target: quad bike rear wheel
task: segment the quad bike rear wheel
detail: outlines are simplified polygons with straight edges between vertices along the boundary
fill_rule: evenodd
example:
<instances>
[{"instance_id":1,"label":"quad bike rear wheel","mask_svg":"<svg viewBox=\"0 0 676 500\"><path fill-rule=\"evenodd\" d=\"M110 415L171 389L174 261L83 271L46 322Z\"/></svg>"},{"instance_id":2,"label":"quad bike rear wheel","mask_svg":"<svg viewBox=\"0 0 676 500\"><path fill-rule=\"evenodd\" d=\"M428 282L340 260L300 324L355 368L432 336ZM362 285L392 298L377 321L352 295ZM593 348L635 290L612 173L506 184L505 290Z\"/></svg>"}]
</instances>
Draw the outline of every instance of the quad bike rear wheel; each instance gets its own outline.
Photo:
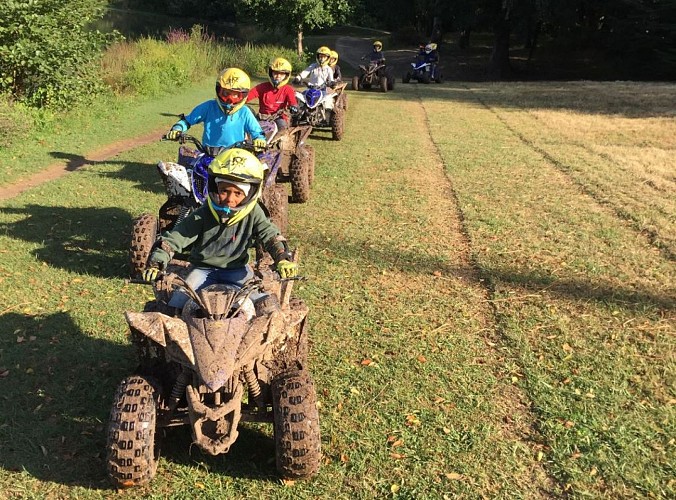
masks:
<instances>
[{"instance_id":1,"label":"quad bike rear wheel","mask_svg":"<svg viewBox=\"0 0 676 500\"><path fill-rule=\"evenodd\" d=\"M129 249L129 258L130 272L132 277L139 276L146 267L147 262L153 246L157 238L158 228L158 222L156 217L151 214L145 213L134 219L132 224L131 241Z\"/></svg>"},{"instance_id":2,"label":"quad bike rear wheel","mask_svg":"<svg viewBox=\"0 0 676 500\"><path fill-rule=\"evenodd\" d=\"M288 197L285 186L279 184L275 184L263 191L263 202L270 215L270 220L275 224L282 234L286 234L288 226Z\"/></svg>"},{"instance_id":3,"label":"quad bike rear wheel","mask_svg":"<svg viewBox=\"0 0 676 500\"><path fill-rule=\"evenodd\" d=\"M379 82L381 92L387 92L388 90L388 80L387 76L381 76Z\"/></svg>"},{"instance_id":4,"label":"quad bike rear wheel","mask_svg":"<svg viewBox=\"0 0 676 500\"><path fill-rule=\"evenodd\" d=\"M344 108L338 107L334 107L330 118L330 122L332 133L332 139L339 141L342 139L344 132Z\"/></svg>"},{"instance_id":5,"label":"quad bike rear wheel","mask_svg":"<svg viewBox=\"0 0 676 500\"><path fill-rule=\"evenodd\" d=\"M306 370L294 370L282 374L274 379L272 385L272 403L274 419L274 432L277 469L283 477L296 479L307 478L317 473L321 460L319 416L314 384Z\"/></svg>"},{"instance_id":6,"label":"quad bike rear wheel","mask_svg":"<svg viewBox=\"0 0 676 500\"><path fill-rule=\"evenodd\" d=\"M291 188L292 192L291 201L295 203L304 203L308 201L310 196L310 187L309 172L310 168L308 151L304 148L301 148L298 153L293 155L293 159L289 168Z\"/></svg>"},{"instance_id":7,"label":"quad bike rear wheel","mask_svg":"<svg viewBox=\"0 0 676 500\"><path fill-rule=\"evenodd\" d=\"M313 183L315 178L315 151L313 146L307 145L305 147L306 152L308 155L308 163L309 167L308 172L308 180L311 187Z\"/></svg>"},{"instance_id":8,"label":"quad bike rear wheel","mask_svg":"<svg viewBox=\"0 0 676 500\"><path fill-rule=\"evenodd\" d=\"M144 377L135 375L125 378L118 387L114 399L109 421L107 439L107 463L108 475L115 488L120 489L147 484L154 477L157 468L158 448L155 441L157 392L152 382Z\"/></svg>"},{"instance_id":9,"label":"quad bike rear wheel","mask_svg":"<svg viewBox=\"0 0 676 500\"><path fill-rule=\"evenodd\" d=\"M359 83L359 78L358 76L354 76L352 79L352 90L357 91L358 91L360 86Z\"/></svg>"},{"instance_id":10,"label":"quad bike rear wheel","mask_svg":"<svg viewBox=\"0 0 676 500\"><path fill-rule=\"evenodd\" d=\"M395 79L391 74L388 78L387 84L388 88L388 91L390 91L394 90L395 86Z\"/></svg>"},{"instance_id":11,"label":"quad bike rear wheel","mask_svg":"<svg viewBox=\"0 0 676 500\"><path fill-rule=\"evenodd\" d=\"M438 72L435 79L436 83L440 84L443 83L443 75L439 70Z\"/></svg>"}]
</instances>

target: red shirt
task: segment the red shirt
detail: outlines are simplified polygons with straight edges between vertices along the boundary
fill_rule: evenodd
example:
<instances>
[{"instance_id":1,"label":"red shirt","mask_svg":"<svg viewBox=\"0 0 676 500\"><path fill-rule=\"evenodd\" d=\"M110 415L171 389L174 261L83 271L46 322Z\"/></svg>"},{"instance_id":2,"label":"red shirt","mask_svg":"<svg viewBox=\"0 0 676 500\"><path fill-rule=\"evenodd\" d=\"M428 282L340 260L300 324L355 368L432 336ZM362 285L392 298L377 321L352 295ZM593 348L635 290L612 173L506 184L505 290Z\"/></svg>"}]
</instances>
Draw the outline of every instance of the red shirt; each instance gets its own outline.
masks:
<instances>
[{"instance_id":1,"label":"red shirt","mask_svg":"<svg viewBox=\"0 0 676 500\"><path fill-rule=\"evenodd\" d=\"M257 98L259 101L259 112L262 114L273 114L281 108L291 106L297 106L297 101L294 88L288 84L276 89L273 86L270 82L264 82L251 89L248 94L247 103Z\"/></svg>"}]
</instances>

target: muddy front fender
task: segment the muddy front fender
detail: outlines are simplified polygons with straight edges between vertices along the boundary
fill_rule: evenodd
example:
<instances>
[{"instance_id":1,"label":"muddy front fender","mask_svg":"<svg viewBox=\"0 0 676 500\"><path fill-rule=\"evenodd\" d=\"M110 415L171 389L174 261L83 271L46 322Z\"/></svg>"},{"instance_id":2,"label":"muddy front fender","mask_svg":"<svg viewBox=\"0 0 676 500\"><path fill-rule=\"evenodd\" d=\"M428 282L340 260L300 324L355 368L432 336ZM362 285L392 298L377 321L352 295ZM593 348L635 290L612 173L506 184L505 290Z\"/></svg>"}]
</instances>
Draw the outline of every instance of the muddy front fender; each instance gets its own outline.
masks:
<instances>
[{"instance_id":1,"label":"muddy front fender","mask_svg":"<svg viewBox=\"0 0 676 500\"><path fill-rule=\"evenodd\" d=\"M186 324L181 319L168 316L158 312L125 312L125 319L132 330L158 344L164 348L168 360L175 361L194 370L195 366L195 359Z\"/></svg>"}]
</instances>

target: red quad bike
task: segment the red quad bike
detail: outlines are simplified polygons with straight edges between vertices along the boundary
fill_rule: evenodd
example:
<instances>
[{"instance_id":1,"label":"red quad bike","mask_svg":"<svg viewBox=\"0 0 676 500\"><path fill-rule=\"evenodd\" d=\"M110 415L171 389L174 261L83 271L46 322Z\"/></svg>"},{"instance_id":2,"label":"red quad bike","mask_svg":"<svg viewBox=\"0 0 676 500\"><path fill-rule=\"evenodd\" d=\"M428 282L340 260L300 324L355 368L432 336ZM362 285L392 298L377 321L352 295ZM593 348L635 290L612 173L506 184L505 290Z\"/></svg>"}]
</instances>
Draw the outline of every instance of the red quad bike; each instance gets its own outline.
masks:
<instances>
[{"instance_id":1,"label":"red quad bike","mask_svg":"<svg viewBox=\"0 0 676 500\"><path fill-rule=\"evenodd\" d=\"M114 396L107 432L106 457L108 476L116 489L145 485L152 480L157 470L161 429L176 426L190 426L194 444L209 455L226 454L238 436L238 426L244 422L266 422L273 425L277 469L282 477L292 479L308 478L317 473L321 460L319 415L315 387L307 366L308 346L307 316L308 308L302 300L291 296L294 279L282 279L259 260L255 268L256 277L242 288L217 283L194 293L171 268L153 284L155 299L147 304L143 312L126 312L125 316L131 332L131 340L137 351L139 364L134 373L121 381ZM175 286L181 286L192 296L180 313L166 305ZM269 294L254 305L250 297L255 291Z\"/></svg>"},{"instance_id":2,"label":"red quad bike","mask_svg":"<svg viewBox=\"0 0 676 500\"><path fill-rule=\"evenodd\" d=\"M359 66L360 75L355 75L352 80L352 89L356 91L368 89L378 86L381 92L387 92L394 89L395 83L395 79L390 70L386 65L384 61L370 61L367 66L363 64Z\"/></svg>"},{"instance_id":3,"label":"red quad bike","mask_svg":"<svg viewBox=\"0 0 676 500\"><path fill-rule=\"evenodd\" d=\"M137 278L146 267L147 260L158 237L161 233L172 228L194 210L203 204L206 199L208 182L208 166L217 154L229 148L210 148L203 146L199 140L191 135L184 134L179 137L179 148L178 163L159 161L157 168L167 194L167 200L159 210L159 217L149 213L143 213L132 221L131 239L129 250L129 261L130 275ZM276 172L268 169L264 183L261 204L273 223L285 234L288 224L288 195L284 186L276 183ZM253 145L247 141L230 146L253 151ZM186 147L185 142L193 143L197 150ZM177 255L175 260L181 261L183 256ZM261 157L266 153L261 153L258 158L265 163Z\"/></svg>"},{"instance_id":4,"label":"red quad bike","mask_svg":"<svg viewBox=\"0 0 676 500\"><path fill-rule=\"evenodd\" d=\"M267 164L271 172L275 172L275 183L289 182L291 186L291 201L295 203L306 203L309 199L311 186L314 180L315 166L315 152L313 147L306 142L312 130L312 126L307 124L301 125L293 125L281 130L277 126L275 120L283 115L286 110L282 109L270 115L257 113L257 117L266 137L268 149L259 156L260 160Z\"/></svg>"}]
</instances>

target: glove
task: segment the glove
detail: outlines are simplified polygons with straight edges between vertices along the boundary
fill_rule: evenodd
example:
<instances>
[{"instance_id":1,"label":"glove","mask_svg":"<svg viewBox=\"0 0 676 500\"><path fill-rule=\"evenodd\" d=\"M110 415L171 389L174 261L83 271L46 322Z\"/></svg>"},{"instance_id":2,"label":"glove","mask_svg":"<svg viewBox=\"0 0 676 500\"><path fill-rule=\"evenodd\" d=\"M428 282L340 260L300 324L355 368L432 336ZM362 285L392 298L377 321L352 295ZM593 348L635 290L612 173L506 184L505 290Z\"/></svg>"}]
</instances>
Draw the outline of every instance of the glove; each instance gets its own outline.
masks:
<instances>
[{"instance_id":1,"label":"glove","mask_svg":"<svg viewBox=\"0 0 676 500\"><path fill-rule=\"evenodd\" d=\"M255 152L261 152L265 149L267 144L265 139L262 138L258 138L253 140L253 147Z\"/></svg>"},{"instance_id":2,"label":"glove","mask_svg":"<svg viewBox=\"0 0 676 500\"><path fill-rule=\"evenodd\" d=\"M336 84L336 81L332 81L328 83L328 87L333 88L335 88Z\"/></svg>"},{"instance_id":3,"label":"glove","mask_svg":"<svg viewBox=\"0 0 676 500\"><path fill-rule=\"evenodd\" d=\"M152 282L156 281L159 275L160 270L159 269L155 267L150 267L152 268L145 269L142 274L142 277L144 281Z\"/></svg>"},{"instance_id":4,"label":"glove","mask_svg":"<svg viewBox=\"0 0 676 500\"><path fill-rule=\"evenodd\" d=\"M276 269L282 279L292 278L298 276L298 264L294 263L287 260L280 260L277 264Z\"/></svg>"},{"instance_id":5,"label":"glove","mask_svg":"<svg viewBox=\"0 0 676 500\"><path fill-rule=\"evenodd\" d=\"M296 84L300 84L301 82L301 77L299 76L295 76L293 79L293 83Z\"/></svg>"},{"instance_id":6,"label":"glove","mask_svg":"<svg viewBox=\"0 0 676 500\"><path fill-rule=\"evenodd\" d=\"M165 135L166 139L174 141L179 139L179 138L182 134L182 130L174 129L173 128Z\"/></svg>"},{"instance_id":7,"label":"glove","mask_svg":"<svg viewBox=\"0 0 676 500\"><path fill-rule=\"evenodd\" d=\"M291 106L290 105L289 110L292 114L297 114L299 110L297 106Z\"/></svg>"}]
</instances>

